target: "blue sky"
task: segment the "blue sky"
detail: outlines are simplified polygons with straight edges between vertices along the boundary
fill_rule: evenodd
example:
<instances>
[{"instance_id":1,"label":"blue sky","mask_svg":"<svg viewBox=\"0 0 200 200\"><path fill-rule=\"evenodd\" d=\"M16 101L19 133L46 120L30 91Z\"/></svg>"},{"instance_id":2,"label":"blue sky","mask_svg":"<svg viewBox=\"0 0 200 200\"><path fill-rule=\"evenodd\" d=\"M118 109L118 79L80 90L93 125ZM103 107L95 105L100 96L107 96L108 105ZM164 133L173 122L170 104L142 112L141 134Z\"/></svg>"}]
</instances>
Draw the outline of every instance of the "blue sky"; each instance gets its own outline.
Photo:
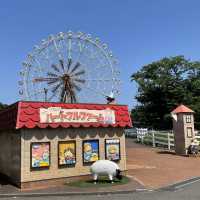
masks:
<instances>
[{"instance_id":1,"label":"blue sky","mask_svg":"<svg viewBox=\"0 0 200 200\"><path fill-rule=\"evenodd\" d=\"M122 95L118 100L120 103L127 104L131 107L135 104L134 97L137 91L136 84L130 82L130 76L144 65L152 62L166 56L185 55L186 58L193 60L199 60L200 56L200 0L114 0L75 0L71 1L67 0L28 0L21 0L19 1L7 0L0 2L0 71L0 102L11 104L19 99L17 82L19 79L19 72L21 68L21 63L32 49L33 45L38 44L41 40L51 34L55 34L61 31L65 32L69 30L76 31L82 31L100 37L102 41L106 42L112 50L115 56L119 59L120 63L121 78L123 82Z\"/></svg>"}]
</instances>

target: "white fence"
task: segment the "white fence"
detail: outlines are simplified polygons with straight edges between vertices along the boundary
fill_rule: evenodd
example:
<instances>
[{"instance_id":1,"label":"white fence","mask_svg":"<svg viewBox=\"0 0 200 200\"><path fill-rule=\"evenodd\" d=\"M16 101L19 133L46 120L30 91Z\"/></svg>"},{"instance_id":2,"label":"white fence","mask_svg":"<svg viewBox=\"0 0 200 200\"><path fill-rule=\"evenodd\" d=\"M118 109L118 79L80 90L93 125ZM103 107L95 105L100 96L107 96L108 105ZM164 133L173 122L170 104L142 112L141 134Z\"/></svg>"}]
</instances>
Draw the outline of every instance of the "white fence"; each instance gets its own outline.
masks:
<instances>
[{"instance_id":1,"label":"white fence","mask_svg":"<svg viewBox=\"0 0 200 200\"><path fill-rule=\"evenodd\" d=\"M151 131L146 131L145 135L143 132L140 136L140 132L138 132L139 134L139 136L137 136L137 140L142 143L149 144L153 146L153 147L160 146L168 148L169 150L173 148L174 148L174 133L173 135L172 131L159 131L149 130Z\"/></svg>"},{"instance_id":2,"label":"white fence","mask_svg":"<svg viewBox=\"0 0 200 200\"><path fill-rule=\"evenodd\" d=\"M136 128L137 140L142 142L143 143L145 137L148 133L148 129L146 128Z\"/></svg>"},{"instance_id":3,"label":"white fence","mask_svg":"<svg viewBox=\"0 0 200 200\"><path fill-rule=\"evenodd\" d=\"M136 128L133 128L129 129L125 129L125 136L128 137L133 138L137 138L137 135Z\"/></svg>"},{"instance_id":4,"label":"white fence","mask_svg":"<svg viewBox=\"0 0 200 200\"><path fill-rule=\"evenodd\" d=\"M169 150L174 148L174 136L173 131L161 131L149 130L145 128L136 128L132 129L128 129L125 131L126 137L138 138L137 139L137 141L142 143L144 144L148 144L154 146L152 147L160 146L166 148L170 149ZM200 143L200 136L198 135L195 137ZM198 130L197 132L196 130L195 134L198 134Z\"/></svg>"}]
</instances>

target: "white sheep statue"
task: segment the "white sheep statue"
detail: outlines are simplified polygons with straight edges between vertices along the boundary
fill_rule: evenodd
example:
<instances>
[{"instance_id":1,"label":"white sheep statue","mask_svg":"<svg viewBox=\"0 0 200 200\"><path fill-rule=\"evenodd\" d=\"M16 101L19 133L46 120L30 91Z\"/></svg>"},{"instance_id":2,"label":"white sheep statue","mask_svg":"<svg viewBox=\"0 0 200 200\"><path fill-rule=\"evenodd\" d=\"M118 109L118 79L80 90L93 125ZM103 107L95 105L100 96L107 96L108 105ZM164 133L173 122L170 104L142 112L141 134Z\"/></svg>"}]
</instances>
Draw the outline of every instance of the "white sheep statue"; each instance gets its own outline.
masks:
<instances>
[{"instance_id":1,"label":"white sheep statue","mask_svg":"<svg viewBox=\"0 0 200 200\"><path fill-rule=\"evenodd\" d=\"M98 178L98 176L108 176L108 177L112 184L113 182L113 178L115 177L120 180L122 179L121 171L119 167L115 162L108 160L99 160L97 161L91 165L90 170L93 176L94 183L95 185Z\"/></svg>"}]
</instances>

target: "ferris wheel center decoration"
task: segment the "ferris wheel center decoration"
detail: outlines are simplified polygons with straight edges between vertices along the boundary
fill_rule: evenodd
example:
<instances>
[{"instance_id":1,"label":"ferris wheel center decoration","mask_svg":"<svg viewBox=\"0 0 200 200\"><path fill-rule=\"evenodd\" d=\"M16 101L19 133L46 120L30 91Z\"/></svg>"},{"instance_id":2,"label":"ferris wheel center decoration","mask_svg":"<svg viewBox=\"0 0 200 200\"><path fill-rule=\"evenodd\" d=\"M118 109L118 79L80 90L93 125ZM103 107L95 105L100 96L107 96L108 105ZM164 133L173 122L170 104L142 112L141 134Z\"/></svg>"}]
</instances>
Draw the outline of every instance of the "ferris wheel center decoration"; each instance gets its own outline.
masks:
<instances>
[{"instance_id":1,"label":"ferris wheel center decoration","mask_svg":"<svg viewBox=\"0 0 200 200\"><path fill-rule=\"evenodd\" d=\"M35 46L32 52L28 54L27 58L23 63L23 67L20 72L21 78L19 82L20 88L19 93L22 97L23 100L56 102L75 103L79 102L84 103L92 102L93 103L105 103L106 98L109 101L115 99L119 94L120 82L119 78L118 63L117 59L115 59L105 43L101 43L98 38L92 38L91 35L80 32L74 33L69 31L65 33L62 32L56 35L50 35L46 40L42 40L40 44Z\"/></svg>"}]
</instances>

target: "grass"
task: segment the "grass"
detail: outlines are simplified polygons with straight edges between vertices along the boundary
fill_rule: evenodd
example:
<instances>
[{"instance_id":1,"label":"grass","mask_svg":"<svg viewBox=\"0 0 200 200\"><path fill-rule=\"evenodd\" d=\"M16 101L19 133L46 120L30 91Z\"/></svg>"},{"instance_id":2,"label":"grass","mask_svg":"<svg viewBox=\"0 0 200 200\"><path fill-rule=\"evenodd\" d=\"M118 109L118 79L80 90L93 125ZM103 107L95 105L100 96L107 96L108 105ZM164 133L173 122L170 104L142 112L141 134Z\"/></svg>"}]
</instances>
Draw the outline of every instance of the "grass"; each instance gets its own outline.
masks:
<instances>
[{"instance_id":1,"label":"grass","mask_svg":"<svg viewBox=\"0 0 200 200\"><path fill-rule=\"evenodd\" d=\"M98 180L96 184L94 184L94 180L93 182L92 178L89 180L81 180L68 183L65 184L69 186L84 188L95 187L107 187L111 186L127 184L129 181L129 179L127 177L123 176L124 177L120 180L117 179L113 180L113 183L110 182L107 177L102 177Z\"/></svg>"}]
</instances>

